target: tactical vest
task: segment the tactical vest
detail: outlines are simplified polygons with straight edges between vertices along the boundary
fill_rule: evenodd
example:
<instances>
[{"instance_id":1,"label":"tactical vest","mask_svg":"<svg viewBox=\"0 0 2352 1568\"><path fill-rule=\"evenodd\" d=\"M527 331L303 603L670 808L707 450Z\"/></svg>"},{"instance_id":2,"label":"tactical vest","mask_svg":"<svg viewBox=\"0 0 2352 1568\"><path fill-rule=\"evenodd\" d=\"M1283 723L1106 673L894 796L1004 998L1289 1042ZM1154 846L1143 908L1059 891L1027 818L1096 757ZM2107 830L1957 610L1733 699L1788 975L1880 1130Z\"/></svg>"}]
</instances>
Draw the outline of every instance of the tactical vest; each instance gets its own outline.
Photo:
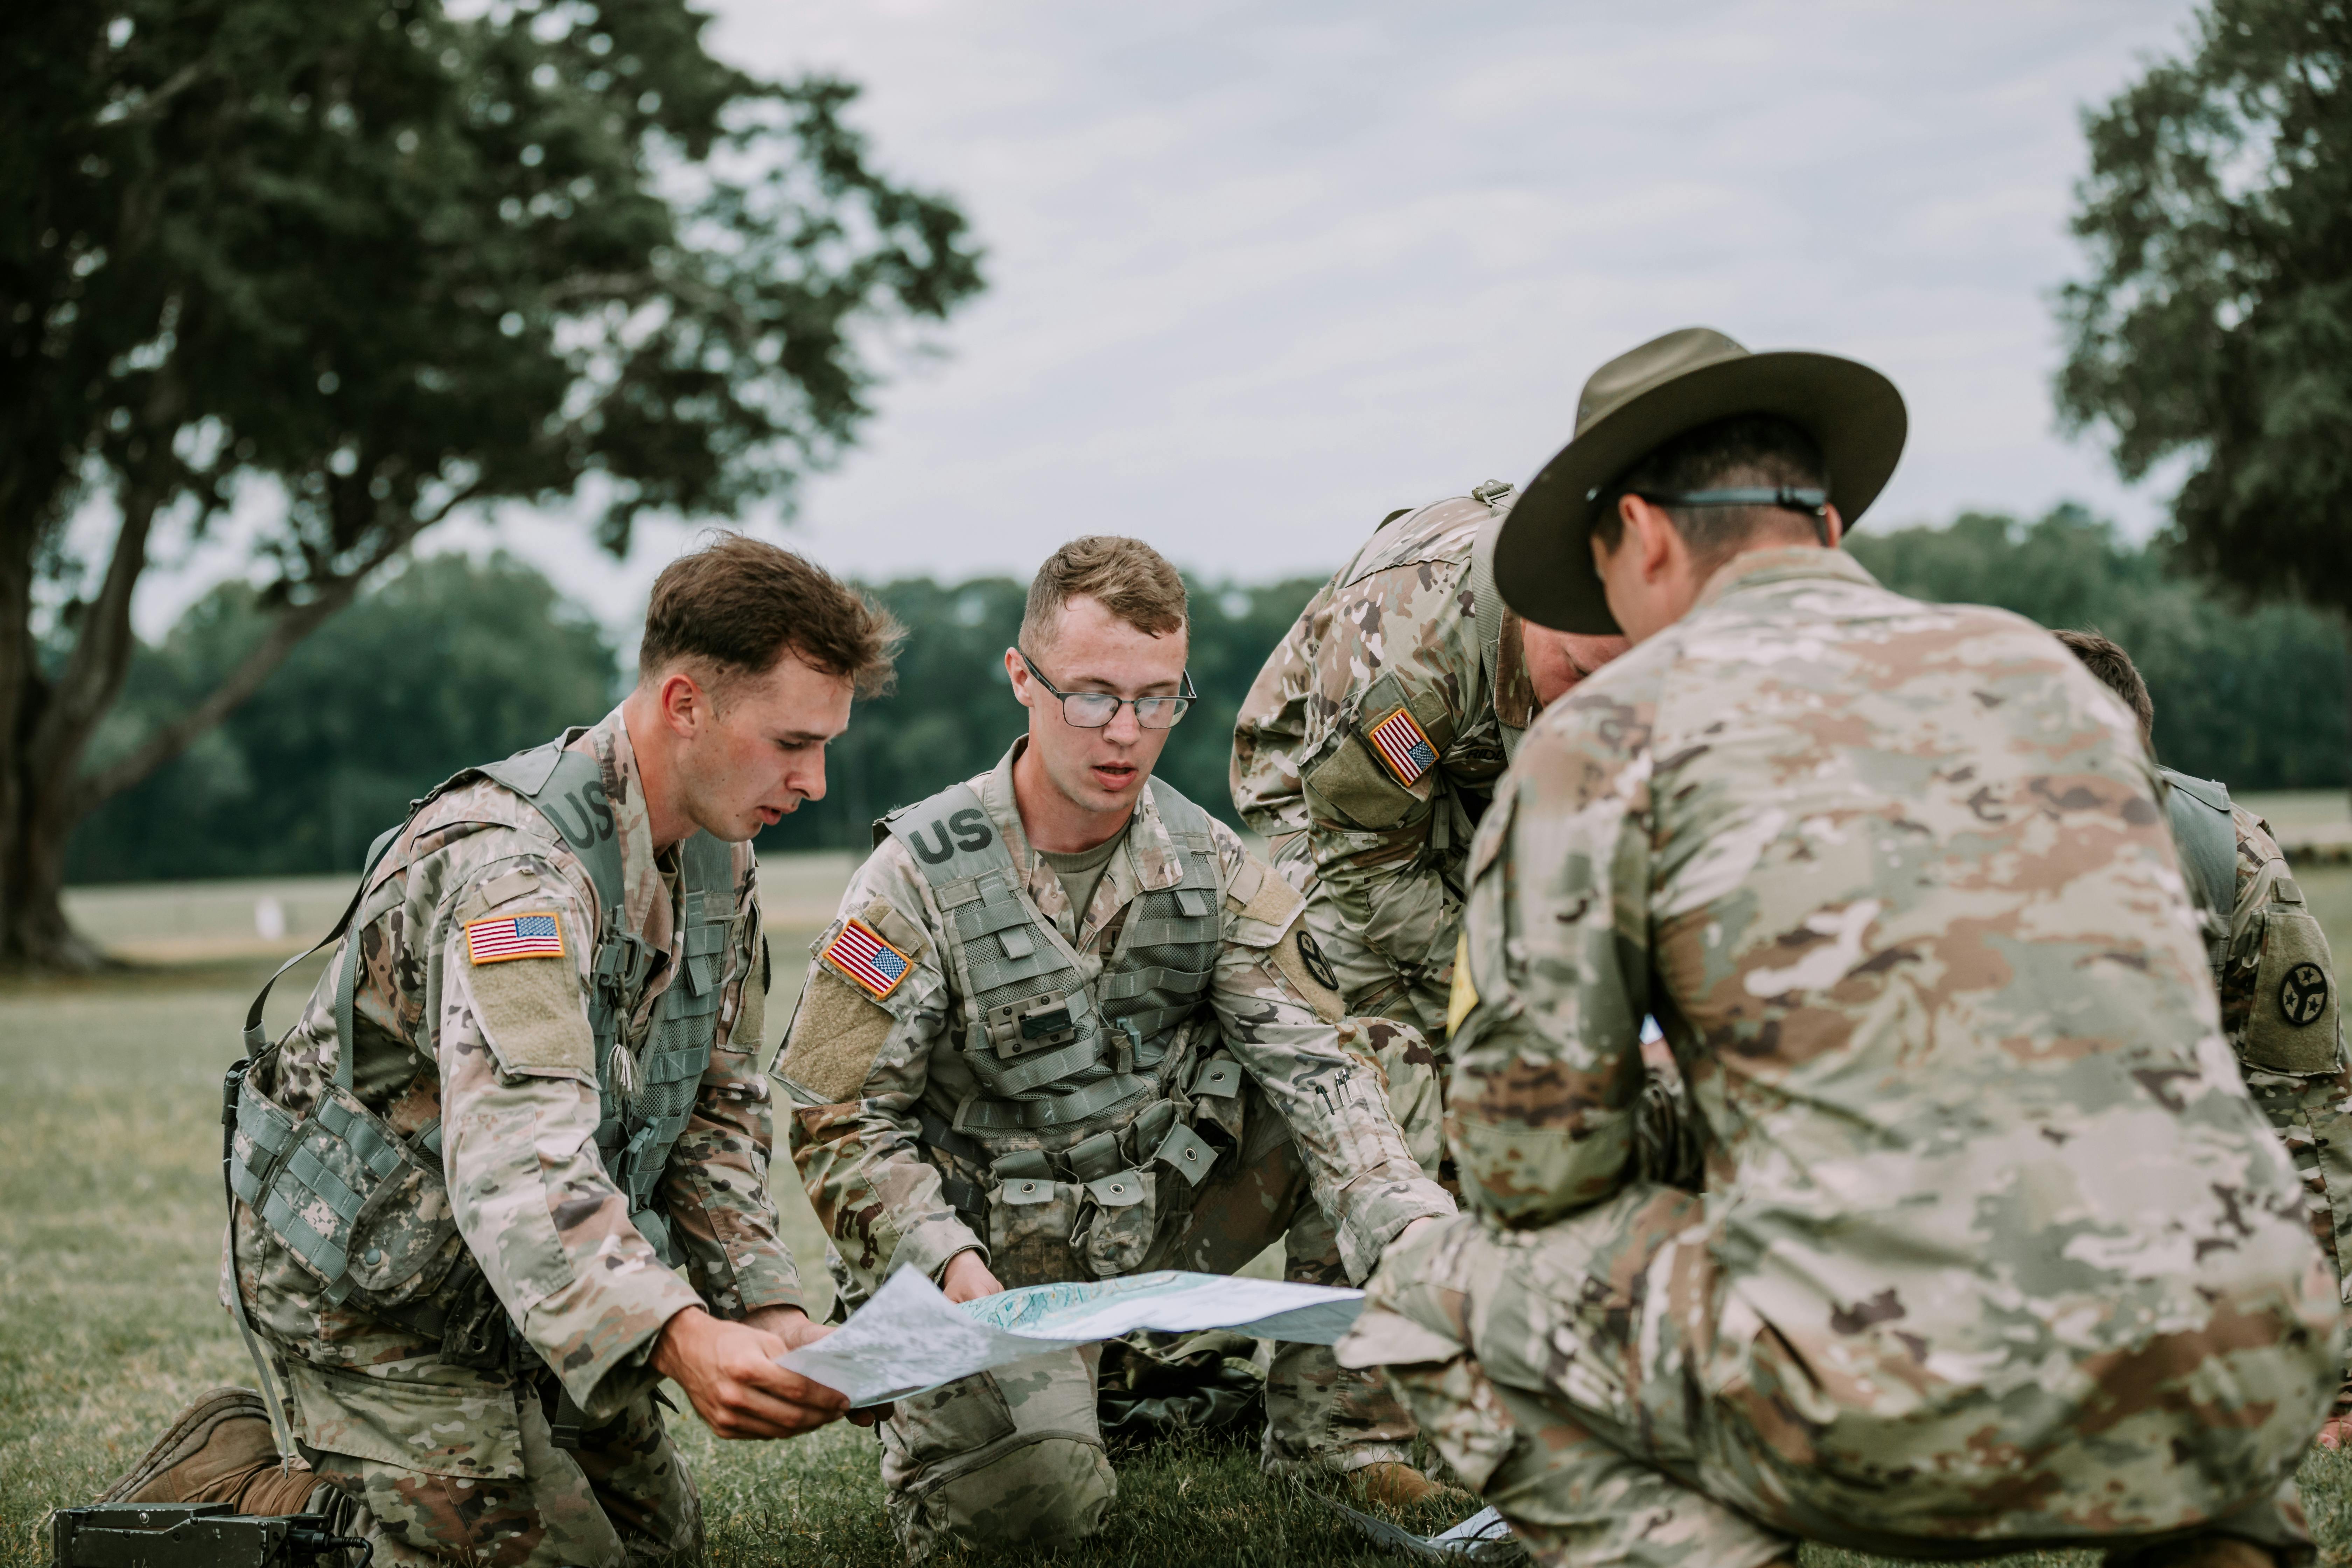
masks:
<instances>
[{"instance_id":1,"label":"tactical vest","mask_svg":"<svg viewBox=\"0 0 2352 1568\"><path fill-rule=\"evenodd\" d=\"M2225 964L2228 938L2235 901L2237 835L2227 786L2220 782L2193 779L2167 767L2158 770L2170 786L2167 795L2168 816L2179 856L2196 884L2191 896L2200 898L2210 918L2207 921L2209 960L2218 980Z\"/></svg>"},{"instance_id":2,"label":"tactical vest","mask_svg":"<svg viewBox=\"0 0 2352 1568\"><path fill-rule=\"evenodd\" d=\"M408 818L455 787L488 777L524 799L587 870L602 912L591 964L591 1018L601 1110L594 1139L604 1171L627 1197L633 1221L667 1265L681 1261L655 1194L670 1151L687 1126L715 1042L724 963L735 913L730 847L703 834L689 837L678 848L683 886L682 970L656 1002L641 1060L622 1047L659 953L624 926L621 843L595 759L563 749L583 731L574 730L554 742L453 776L412 806ZM446 1194L438 1120L405 1138L354 1096L352 1008L358 958L357 921L379 860L407 823L375 841L352 900L333 930L310 952L343 938L332 1004L338 1047L334 1079L307 1117L297 1117L253 1085L250 1070L278 1047L265 1042L261 1015L271 986L300 956L282 967L255 999L245 1024L244 1054L225 1082L226 1184L320 1283L327 1300L401 1313L426 1291L446 1300L451 1285L425 1276L456 1228ZM418 1211L441 1216L430 1225L414 1223Z\"/></svg>"},{"instance_id":3,"label":"tactical vest","mask_svg":"<svg viewBox=\"0 0 2352 1568\"><path fill-rule=\"evenodd\" d=\"M961 1053L980 1089L959 1106L939 1107L959 1131L1067 1128L1156 1093L1159 1070L1209 990L1223 942L1216 852L1207 813L1157 779L1150 784L1160 821L1183 858L1178 883L1141 893L1130 906L1115 948L1092 984L1085 980L1077 952L1029 896L1013 857L971 787L961 783L875 823L876 843L895 836L913 856L944 918L943 955L961 1006L957 1023Z\"/></svg>"}]
</instances>

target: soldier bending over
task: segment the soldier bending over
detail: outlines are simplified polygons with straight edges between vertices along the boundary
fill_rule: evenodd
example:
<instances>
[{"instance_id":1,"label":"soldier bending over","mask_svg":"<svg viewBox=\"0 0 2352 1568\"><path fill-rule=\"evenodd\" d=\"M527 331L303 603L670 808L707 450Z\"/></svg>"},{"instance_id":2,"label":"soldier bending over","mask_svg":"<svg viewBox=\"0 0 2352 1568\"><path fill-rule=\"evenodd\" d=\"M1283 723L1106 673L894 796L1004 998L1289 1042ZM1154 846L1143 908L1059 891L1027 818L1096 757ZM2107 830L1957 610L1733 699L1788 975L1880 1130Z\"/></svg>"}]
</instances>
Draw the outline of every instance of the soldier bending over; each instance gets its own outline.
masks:
<instances>
[{"instance_id":1,"label":"soldier bending over","mask_svg":"<svg viewBox=\"0 0 2352 1568\"><path fill-rule=\"evenodd\" d=\"M1392 1112L1423 1169L1441 1171L1443 1090L1438 1064L1460 920L1463 871L1473 835L1500 775L1534 716L1626 647L1622 637L1576 637L1529 625L1506 608L1492 579L1492 545L1512 500L1509 487L1490 480L1469 494L1392 514L1310 602L1259 673L1236 721L1230 790L1245 824L1267 837L1275 868L1306 896L1305 926L1349 1012L1414 1024L1382 1059Z\"/></svg>"}]
</instances>

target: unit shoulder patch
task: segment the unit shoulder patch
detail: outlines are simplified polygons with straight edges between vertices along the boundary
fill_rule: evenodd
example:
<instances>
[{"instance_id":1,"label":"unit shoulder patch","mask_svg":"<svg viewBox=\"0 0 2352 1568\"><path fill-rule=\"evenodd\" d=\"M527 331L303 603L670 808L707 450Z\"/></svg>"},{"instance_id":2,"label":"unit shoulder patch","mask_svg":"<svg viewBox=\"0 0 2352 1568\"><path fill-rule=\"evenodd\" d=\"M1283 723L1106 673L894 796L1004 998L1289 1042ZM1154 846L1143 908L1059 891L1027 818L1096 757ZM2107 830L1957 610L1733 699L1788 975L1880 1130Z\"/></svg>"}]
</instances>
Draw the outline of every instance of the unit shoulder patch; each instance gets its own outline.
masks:
<instances>
[{"instance_id":1,"label":"unit shoulder patch","mask_svg":"<svg viewBox=\"0 0 2352 1568\"><path fill-rule=\"evenodd\" d=\"M1436 766L1438 759L1434 746L1408 707L1400 706L1366 730L1366 736L1381 763L1400 784L1409 788Z\"/></svg>"},{"instance_id":2,"label":"unit shoulder patch","mask_svg":"<svg viewBox=\"0 0 2352 1568\"><path fill-rule=\"evenodd\" d=\"M561 958L566 955L560 917L553 910L541 910L469 921L464 925L469 959L475 966L532 958Z\"/></svg>"},{"instance_id":3,"label":"unit shoulder patch","mask_svg":"<svg viewBox=\"0 0 2352 1568\"><path fill-rule=\"evenodd\" d=\"M813 971L772 1070L775 1076L824 1105L856 1100L894 1026L892 1016L874 1005L867 993L842 980L830 966Z\"/></svg>"},{"instance_id":4,"label":"unit shoulder patch","mask_svg":"<svg viewBox=\"0 0 2352 1568\"><path fill-rule=\"evenodd\" d=\"M2324 1015L2329 999L2330 986L2326 973L2318 964L2305 962L2294 965L2280 984L2279 1009L2283 1021L2292 1027L2306 1027Z\"/></svg>"},{"instance_id":5,"label":"unit shoulder patch","mask_svg":"<svg viewBox=\"0 0 2352 1568\"><path fill-rule=\"evenodd\" d=\"M863 920L853 918L820 950L819 957L824 963L877 1001L888 997L914 968L912 957L887 941Z\"/></svg>"}]
</instances>

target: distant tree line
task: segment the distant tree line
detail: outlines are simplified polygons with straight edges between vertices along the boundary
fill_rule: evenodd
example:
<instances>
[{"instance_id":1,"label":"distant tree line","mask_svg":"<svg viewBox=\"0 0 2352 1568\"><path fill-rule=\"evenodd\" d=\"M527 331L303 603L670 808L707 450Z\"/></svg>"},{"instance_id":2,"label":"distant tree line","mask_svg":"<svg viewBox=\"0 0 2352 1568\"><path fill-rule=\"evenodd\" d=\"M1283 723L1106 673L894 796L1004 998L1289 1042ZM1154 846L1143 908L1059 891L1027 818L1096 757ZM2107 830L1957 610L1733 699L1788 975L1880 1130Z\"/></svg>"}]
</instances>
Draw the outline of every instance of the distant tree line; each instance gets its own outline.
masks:
<instances>
[{"instance_id":1,"label":"distant tree line","mask_svg":"<svg viewBox=\"0 0 2352 1568\"><path fill-rule=\"evenodd\" d=\"M303 642L254 698L177 759L88 817L70 847L69 875L77 882L347 870L414 796L464 764L501 755L602 715L620 692L625 663L605 633L528 566L501 555L481 563L451 554L415 562ZM2065 507L2032 523L1973 513L1945 528L1856 532L1852 552L1893 588L1925 598L2002 605L2053 627L2098 627L2130 649L2158 704L2158 749L2173 766L2246 790L2341 785L2347 753L2347 656L2333 616L2290 604L2242 610L2167 570L2163 545L2134 546L2082 511ZM1003 674L1000 653L1016 637L1024 585L992 576L952 584L909 578L872 589L910 628L896 694L864 705L829 757L829 793L767 834L763 848L864 848L872 817L992 764L1024 725ZM1224 776L1233 719L1250 681L1318 584L1300 579L1257 586L1194 582L1192 666L1200 701L1173 733L1160 772L1193 799L1231 819ZM232 584L198 602L159 646L141 647L96 752L136 745L141 726L206 687L267 630L268 613L249 588Z\"/></svg>"}]
</instances>

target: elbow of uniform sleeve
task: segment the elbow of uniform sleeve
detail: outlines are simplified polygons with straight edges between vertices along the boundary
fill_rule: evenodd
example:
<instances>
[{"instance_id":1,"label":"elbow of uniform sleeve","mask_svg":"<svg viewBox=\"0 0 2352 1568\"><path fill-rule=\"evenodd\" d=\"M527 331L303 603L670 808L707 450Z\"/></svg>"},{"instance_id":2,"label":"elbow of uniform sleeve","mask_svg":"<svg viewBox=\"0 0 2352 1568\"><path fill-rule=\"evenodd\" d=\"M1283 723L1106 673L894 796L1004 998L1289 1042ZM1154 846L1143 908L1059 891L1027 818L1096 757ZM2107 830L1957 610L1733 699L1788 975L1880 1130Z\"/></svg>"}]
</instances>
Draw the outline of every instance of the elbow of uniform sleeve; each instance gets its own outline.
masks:
<instances>
[{"instance_id":1,"label":"elbow of uniform sleeve","mask_svg":"<svg viewBox=\"0 0 2352 1568\"><path fill-rule=\"evenodd\" d=\"M641 1240L644 1255L626 1278L579 1278L530 1307L520 1319L524 1336L541 1354L586 1415L597 1421L611 1416L659 1380L649 1361L667 1321L679 1311L703 1305L695 1289L661 1264Z\"/></svg>"},{"instance_id":2,"label":"elbow of uniform sleeve","mask_svg":"<svg viewBox=\"0 0 2352 1568\"><path fill-rule=\"evenodd\" d=\"M937 1283L947 1264L960 1252L977 1249L985 1264L990 1258L985 1243L960 1220L943 1214L925 1215L903 1230L882 1278L887 1279L902 1268L912 1268Z\"/></svg>"},{"instance_id":3,"label":"elbow of uniform sleeve","mask_svg":"<svg viewBox=\"0 0 2352 1568\"><path fill-rule=\"evenodd\" d=\"M760 1170L715 1172L698 1165L675 1172L668 1184L671 1233L685 1258L687 1276L714 1315L737 1321L765 1307L805 1307L795 1262L779 1233L778 1215L766 1185L764 1160Z\"/></svg>"},{"instance_id":4,"label":"elbow of uniform sleeve","mask_svg":"<svg viewBox=\"0 0 2352 1568\"><path fill-rule=\"evenodd\" d=\"M1634 1150L1633 1115L1612 1111L1586 1112L1574 1125L1537 1127L1488 1121L1464 1110L1457 1100L1449 1127L1449 1139L1470 1205L1509 1229L1545 1226L1614 1194L1628 1183Z\"/></svg>"},{"instance_id":5,"label":"elbow of uniform sleeve","mask_svg":"<svg viewBox=\"0 0 2352 1568\"><path fill-rule=\"evenodd\" d=\"M1409 1175L1400 1175L1391 1167L1360 1176L1339 1194L1341 1216L1335 1226L1342 1264L1351 1283L1360 1284L1377 1266L1385 1248L1412 1222L1420 1218L1450 1216L1457 1212L1455 1204L1440 1184L1415 1170Z\"/></svg>"}]
</instances>

